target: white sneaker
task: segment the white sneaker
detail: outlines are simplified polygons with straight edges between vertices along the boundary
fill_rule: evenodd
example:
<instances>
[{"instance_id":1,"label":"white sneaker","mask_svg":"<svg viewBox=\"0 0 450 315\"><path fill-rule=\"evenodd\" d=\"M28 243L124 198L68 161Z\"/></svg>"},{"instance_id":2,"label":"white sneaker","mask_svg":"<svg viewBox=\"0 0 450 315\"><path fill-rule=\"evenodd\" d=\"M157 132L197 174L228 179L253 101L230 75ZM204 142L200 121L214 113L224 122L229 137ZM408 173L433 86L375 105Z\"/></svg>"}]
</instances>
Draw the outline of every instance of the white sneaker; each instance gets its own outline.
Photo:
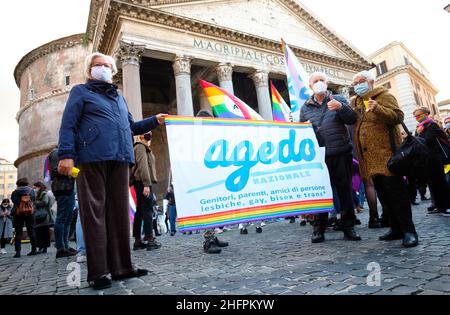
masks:
<instances>
[{"instance_id":1,"label":"white sneaker","mask_svg":"<svg viewBox=\"0 0 450 315\"><path fill-rule=\"evenodd\" d=\"M224 232L219 228L215 228L214 232L215 230L215 234L220 234Z\"/></svg>"},{"instance_id":2,"label":"white sneaker","mask_svg":"<svg viewBox=\"0 0 450 315\"><path fill-rule=\"evenodd\" d=\"M78 263L82 263L86 262L86 256L84 255L77 255L76 262Z\"/></svg>"},{"instance_id":3,"label":"white sneaker","mask_svg":"<svg viewBox=\"0 0 450 315\"><path fill-rule=\"evenodd\" d=\"M0 252L2 254L7 254L7 251L5 249L1 249Z\"/></svg>"},{"instance_id":4,"label":"white sneaker","mask_svg":"<svg viewBox=\"0 0 450 315\"><path fill-rule=\"evenodd\" d=\"M261 222L260 226L262 227L266 226L266 223L262 222Z\"/></svg>"},{"instance_id":5,"label":"white sneaker","mask_svg":"<svg viewBox=\"0 0 450 315\"><path fill-rule=\"evenodd\" d=\"M445 212L442 213L442 216L450 217L450 209L446 209Z\"/></svg>"}]
</instances>

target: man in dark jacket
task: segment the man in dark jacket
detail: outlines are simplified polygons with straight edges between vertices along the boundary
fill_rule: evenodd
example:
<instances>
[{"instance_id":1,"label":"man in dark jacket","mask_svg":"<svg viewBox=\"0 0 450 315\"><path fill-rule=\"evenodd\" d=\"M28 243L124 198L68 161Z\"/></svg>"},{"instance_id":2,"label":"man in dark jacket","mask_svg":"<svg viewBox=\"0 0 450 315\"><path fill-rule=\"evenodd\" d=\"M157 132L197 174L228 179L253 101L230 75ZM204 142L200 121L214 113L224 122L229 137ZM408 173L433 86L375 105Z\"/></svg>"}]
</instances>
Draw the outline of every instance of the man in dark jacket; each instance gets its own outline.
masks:
<instances>
[{"instance_id":1,"label":"man in dark jacket","mask_svg":"<svg viewBox=\"0 0 450 315\"><path fill-rule=\"evenodd\" d=\"M322 73L313 73L310 78L310 88L313 90L314 94L304 105L301 110L300 117L301 122L311 122L314 128L320 146L325 147L326 151L326 156L325 160L328 167L331 181L331 185L336 187L338 198L340 202L341 212L341 229L344 233L344 238L347 240L358 241L362 238L354 231L355 218L352 196L352 145L346 125L353 125L356 121L356 115L348 105L348 101L342 95L333 95L327 90L328 84L326 75ZM319 243L325 240L324 235L328 218L328 213L317 215L314 225L314 230L312 238L312 243Z\"/></svg>"},{"instance_id":2,"label":"man in dark jacket","mask_svg":"<svg viewBox=\"0 0 450 315\"><path fill-rule=\"evenodd\" d=\"M14 205L12 209L11 214L14 218L15 238L15 249L16 253L14 257L17 258L21 257L21 244L23 231L23 227L25 224L27 232L32 248L31 252L27 254L29 256L37 254L36 247L36 242L34 228L34 214L26 215L20 215L17 213L17 209L19 206L21 201L21 197L25 195L29 195L32 202L34 203L35 199L35 193L33 189L29 187L29 183L27 178L22 178L17 180L16 184L18 189L12 192L11 199Z\"/></svg>"},{"instance_id":3,"label":"man in dark jacket","mask_svg":"<svg viewBox=\"0 0 450 315\"><path fill-rule=\"evenodd\" d=\"M72 256L77 254L77 251L69 246L69 235L75 204L75 196L74 179L69 176L62 175L58 173L58 166L59 160L57 147L49 153L50 175L52 182L51 186L57 202L57 211L54 230L55 236L55 246L57 250L56 258Z\"/></svg>"},{"instance_id":4,"label":"man in dark jacket","mask_svg":"<svg viewBox=\"0 0 450 315\"><path fill-rule=\"evenodd\" d=\"M153 202L154 202L152 185L157 183L155 162L155 158L150 148L152 133L150 132L143 135L138 136L138 140L134 145L134 150L136 162L132 169L133 186L134 186L136 192L137 204L133 227L133 236L135 240L133 247L134 250L147 248L149 250L160 248L161 244L157 243L153 234ZM144 231L145 237L148 243L143 243L141 239L141 233L142 223L144 223Z\"/></svg>"}]
</instances>

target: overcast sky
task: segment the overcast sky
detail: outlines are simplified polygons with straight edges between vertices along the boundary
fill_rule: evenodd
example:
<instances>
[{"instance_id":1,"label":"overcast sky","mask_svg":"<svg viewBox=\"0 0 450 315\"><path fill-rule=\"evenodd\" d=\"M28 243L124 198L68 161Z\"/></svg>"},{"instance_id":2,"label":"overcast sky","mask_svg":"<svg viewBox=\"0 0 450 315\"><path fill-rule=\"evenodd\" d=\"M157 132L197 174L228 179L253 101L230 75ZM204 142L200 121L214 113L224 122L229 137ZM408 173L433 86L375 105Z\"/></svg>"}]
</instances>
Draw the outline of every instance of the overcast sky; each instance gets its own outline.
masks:
<instances>
[{"instance_id":1,"label":"overcast sky","mask_svg":"<svg viewBox=\"0 0 450 315\"><path fill-rule=\"evenodd\" d=\"M450 0L371 0L299 0L305 5L326 24L364 53L368 55L395 40L402 41L423 63L431 73L431 80L440 91L436 100L450 99L450 88L448 76L450 68L450 14L443 10ZM56 39L78 33L85 32L89 10L90 0L23 0L19 1L4 1L0 14L0 27L2 38L0 73L0 156L13 162L18 156L18 125L15 119L19 106L19 91L13 77L14 68L25 54L43 44Z\"/></svg>"}]
</instances>

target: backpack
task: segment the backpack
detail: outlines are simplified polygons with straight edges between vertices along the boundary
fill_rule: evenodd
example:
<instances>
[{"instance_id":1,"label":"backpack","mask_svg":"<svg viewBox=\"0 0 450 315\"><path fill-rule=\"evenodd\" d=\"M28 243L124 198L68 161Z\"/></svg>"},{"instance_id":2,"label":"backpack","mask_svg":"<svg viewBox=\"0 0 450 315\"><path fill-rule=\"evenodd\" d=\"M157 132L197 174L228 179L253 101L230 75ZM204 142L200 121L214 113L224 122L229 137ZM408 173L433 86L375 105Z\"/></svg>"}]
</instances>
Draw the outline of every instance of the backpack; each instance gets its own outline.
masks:
<instances>
[{"instance_id":1,"label":"backpack","mask_svg":"<svg viewBox=\"0 0 450 315\"><path fill-rule=\"evenodd\" d=\"M34 211L33 203L32 203L30 195L28 193L23 195L22 194L20 201L18 208L17 206L16 214L20 216L25 216L32 215Z\"/></svg>"}]
</instances>

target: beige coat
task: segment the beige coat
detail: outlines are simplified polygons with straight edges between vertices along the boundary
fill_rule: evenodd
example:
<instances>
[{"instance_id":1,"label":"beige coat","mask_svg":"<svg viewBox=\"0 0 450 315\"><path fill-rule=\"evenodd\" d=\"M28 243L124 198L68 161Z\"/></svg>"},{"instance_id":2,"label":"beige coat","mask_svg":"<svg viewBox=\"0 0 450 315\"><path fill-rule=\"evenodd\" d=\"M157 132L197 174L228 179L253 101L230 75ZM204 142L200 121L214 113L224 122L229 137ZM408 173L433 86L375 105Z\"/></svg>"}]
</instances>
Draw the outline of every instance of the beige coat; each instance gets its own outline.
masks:
<instances>
[{"instance_id":1,"label":"beige coat","mask_svg":"<svg viewBox=\"0 0 450 315\"><path fill-rule=\"evenodd\" d=\"M387 163L392 155L392 149L390 135L391 131L397 147L401 142L401 136L399 126L404 117L404 113L401 110L395 97L384 87L377 87L364 96L364 100L374 99L378 104L371 113L366 111L363 99L358 96L351 99L351 106L357 115L357 122L355 128L354 140L358 159L360 163L360 174L363 179L367 179L376 175L395 176L387 168Z\"/></svg>"},{"instance_id":2,"label":"beige coat","mask_svg":"<svg viewBox=\"0 0 450 315\"><path fill-rule=\"evenodd\" d=\"M157 183L156 171L155 162L155 158L150 148L146 145L140 142L139 142L134 145L134 150L136 163L132 169L132 175L133 179L137 181L141 181L145 187L151 187L153 183Z\"/></svg>"}]
</instances>

